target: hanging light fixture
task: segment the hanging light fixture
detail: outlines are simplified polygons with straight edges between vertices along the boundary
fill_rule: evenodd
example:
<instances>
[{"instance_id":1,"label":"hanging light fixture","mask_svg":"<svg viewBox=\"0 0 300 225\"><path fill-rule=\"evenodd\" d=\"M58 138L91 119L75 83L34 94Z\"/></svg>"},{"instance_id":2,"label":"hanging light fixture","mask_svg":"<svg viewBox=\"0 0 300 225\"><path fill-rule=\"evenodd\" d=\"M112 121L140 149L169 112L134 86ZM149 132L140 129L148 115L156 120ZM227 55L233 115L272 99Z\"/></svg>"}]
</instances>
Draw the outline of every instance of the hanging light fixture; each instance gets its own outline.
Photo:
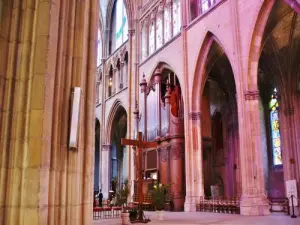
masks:
<instances>
[{"instance_id":1,"label":"hanging light fixture","mask_svg":"<svg viewBox=\"0 0 300 225\"><path fill-rule=\"evenodd\" d=\"M112 78L110 76L109 81L109 85L111 88L112 84Z\"/></svg>"}]
</instances>

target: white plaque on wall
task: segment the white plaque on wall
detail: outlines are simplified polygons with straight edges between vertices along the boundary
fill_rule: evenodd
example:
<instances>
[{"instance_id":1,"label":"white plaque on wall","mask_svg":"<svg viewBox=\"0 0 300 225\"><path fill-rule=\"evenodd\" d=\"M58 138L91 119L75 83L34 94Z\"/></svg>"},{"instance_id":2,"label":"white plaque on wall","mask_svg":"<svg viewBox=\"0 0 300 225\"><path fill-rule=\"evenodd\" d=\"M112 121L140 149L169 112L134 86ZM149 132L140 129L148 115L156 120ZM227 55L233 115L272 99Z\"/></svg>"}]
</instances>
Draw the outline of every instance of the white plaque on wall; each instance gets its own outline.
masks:
<instances>
[{"instance_id":1,"label":"white plaque on wall","mask_svg":"<svg viewBox=\"0 0 300 225\"><path fill-rule=\"evenodd\" d=\"M294 196L293 201L293 205L296 206L298 205L298 200L297 189L297 185L296 180L290 180L286 181L286 187L287 197L289 200L289 206L292 206L291 196L293 195Z\"/></svg>"},{"instance_id":2,"label":"white plaque on wall","mask_svg":"<svg viewBox=\"0 0 300 225\"><path fill-rule=\"evenodd\" d=\"M79 87L74 87L73 90L73 99L72 104L71 119L70 132L69 147L71 148L75 148L76 150L78 143L79 123L80 107L81 92L81 88Z\"/></svg>"}]
</instances>

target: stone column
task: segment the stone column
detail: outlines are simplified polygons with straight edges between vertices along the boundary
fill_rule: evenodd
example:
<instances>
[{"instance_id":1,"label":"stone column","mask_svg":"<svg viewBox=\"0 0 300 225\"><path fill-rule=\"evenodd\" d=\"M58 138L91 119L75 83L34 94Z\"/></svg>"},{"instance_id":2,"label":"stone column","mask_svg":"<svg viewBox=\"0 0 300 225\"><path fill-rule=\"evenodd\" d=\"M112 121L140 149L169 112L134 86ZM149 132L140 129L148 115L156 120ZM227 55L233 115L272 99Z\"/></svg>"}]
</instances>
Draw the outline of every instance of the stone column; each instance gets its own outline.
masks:
<instances>
[{"instance_id":1,"label":"stone column","mask_svg":"<svg viewBox=\"0 0 300 225\"><path fill-rule=\"evenodd\" d=\"M145 75L143 75L143 78L140 84L142 96L144 100L144 110L143 114L144 124L144 130L143 132L144 140L147 140L147 83L145 79Z\"/></svg>"},{"instance_id":2,"label":"stone column","mask_svg":"<svg viewBox=\"0 0 300 225\"><path fill-rule=\"evenodd\" d=\"M109 192L110 188L110 169L111 163L110 154L111 146L107 144L103 144L105 145L102 145L102 156L101 160L102 170L101 183L102 191L104 199L107 199L108 197Z\"/></svg>"},{"instance_id":3,"label":"stone column","mask_svg":"<svg viewBox=\"0 0 300 225\"><path fill-rule=\"evenodd\" d=\"M128 87L129 104L128 115L128 130L127 137L134 138L134 129L131 128L134 127L134 118L132 119L133 114L132 112L135 108L138 101L138 94L139 96L138 87L138 82L139 73L137 64L139 51L139 38L135 35L139 33L138 26L137 27L138 22L137 21L128 29L129 41L128 60L125 66L125 72L123 72L123 84L126 83L126 87ZM128 201L132 201L133 194L134 188L133 189L135 176L134 155L133 148L127 146L128 150L128 178L130 191L130 195ZM130 74L130 76L127 75ZM127 81L128 78L128 83ZM129 82L129 87L128 85Z\"/></svg>"},{"instance_id":4,"label":"stone column","mask_svg":"<svg viewBox=\"0 0 300 225\"><path fill-rule=\"evenodd\" d=\"M158 125L156 137L156 139L159 139L161 136L161 71L160 69L156 69L154 75L154 79L156 87L157 103L157 111Z\"/></svg>"},{"instance_id":5,"label":"stone column","mask_svg":"<svg viewBox=\"0 0 300 225\"><path fill-rule=\"evenodd\" d=\"M1 107L0 114L1 125L0 150L1 171L0 192L0 225L19 225L23 224L40 225L72 224L77 225L92 224L92 206L94 143L94 120L96 60L97 33L99 10L98 1L91 0L85 1L61 1L57 4L51 1L22 1L10 0L4 5L2 26L0 32L0 62L0 82ZM79 122L78 148L72 151L68 148L69 134L70 109L71 90L75 85L82 88Z\"/></svg>"},{"instance_id":6,"label":"stone column","mask_svg":"<svg viewBox=\"0 0 300 225\"><path fill-rule=\"evenodd\" d=\"M171 140L170 152L169 156L170 164L170 181L172 197L175 211L182 211L184 208L184 178L183 173L184 167L183 169L184 163L183 165L184 155L184 139L182 138L175 138Z\"/></svg>"},{"instance_id":7,"label":"stone column","mask_svg":"<svg viewBox=\"0 0 300 225\"><path fill-rule=\"evenodd\" d=\"M238 123L245 126L238 129L244 131L243 135L243 146L240 152L241 169L242 185L242 191L241 202L240 206L242 215L270 215L269 204L267 198L265 194L265 188L263 170L260 136L259 95L259 91L249 91L245 92L244 100L245 108L243 119L243 123Z\"/></svg>"},{"instance_id":8,"label":"stone column","mask_svg":"<svg viewBox=\"0 0 300 225\"><path fill-rule=\"evenodd\" d=\"M192 112L189 114L189 118L191 125L191 137L189 137L189 142L190 140L192 149L189 151L185 151L185 160L186 168L190 170L188 172L190 176L186 181L186 198L184 208L185 206L185 211L196 211L196 203L199 202L200 198L204 196L204 191L203 162L202 151L203 153L202 144L201 121L201 112Z\"/></svg>"}]
</instances>

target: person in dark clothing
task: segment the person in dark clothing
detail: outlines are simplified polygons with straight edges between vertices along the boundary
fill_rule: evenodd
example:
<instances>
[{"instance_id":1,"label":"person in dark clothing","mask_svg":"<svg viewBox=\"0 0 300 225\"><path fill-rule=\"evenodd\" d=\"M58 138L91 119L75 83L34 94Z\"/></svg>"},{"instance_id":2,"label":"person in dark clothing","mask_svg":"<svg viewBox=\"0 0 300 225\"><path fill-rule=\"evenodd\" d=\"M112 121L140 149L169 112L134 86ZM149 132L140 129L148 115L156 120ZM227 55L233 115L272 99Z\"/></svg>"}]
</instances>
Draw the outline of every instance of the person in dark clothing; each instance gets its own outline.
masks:
<instances>
[{"instance_id":1,"label":"person in dark clothing","mask_svg":"<svg viewBox=\"0 0 300 225\"><path fill-rule=\"evenodd\" d=\"M102 203L103 197L102 190L100 189L98 197L99 201L99 206L102 207Z\"/></svg>"}]
</instances>

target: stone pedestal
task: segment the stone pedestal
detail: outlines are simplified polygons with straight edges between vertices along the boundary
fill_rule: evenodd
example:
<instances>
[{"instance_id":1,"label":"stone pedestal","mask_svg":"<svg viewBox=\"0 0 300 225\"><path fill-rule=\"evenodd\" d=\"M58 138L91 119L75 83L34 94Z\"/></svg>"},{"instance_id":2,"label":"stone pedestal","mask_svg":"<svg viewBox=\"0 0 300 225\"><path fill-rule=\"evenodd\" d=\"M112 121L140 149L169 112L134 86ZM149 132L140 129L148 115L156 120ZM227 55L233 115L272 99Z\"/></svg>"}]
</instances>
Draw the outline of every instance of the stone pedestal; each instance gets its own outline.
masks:
<instances>
[{"instance_id":1,"label":"stone pedestal","mask_svg":"<svg viewBox=\"0 0 300 225\"><path fill-rule=\"evenodd\" d=\"M269 207L269 203L266 196L265 197L257 196L242 196L240 206L240 214L242 215L255 216L259 216L270 215Z\"/></svg>"}]
</instances>

